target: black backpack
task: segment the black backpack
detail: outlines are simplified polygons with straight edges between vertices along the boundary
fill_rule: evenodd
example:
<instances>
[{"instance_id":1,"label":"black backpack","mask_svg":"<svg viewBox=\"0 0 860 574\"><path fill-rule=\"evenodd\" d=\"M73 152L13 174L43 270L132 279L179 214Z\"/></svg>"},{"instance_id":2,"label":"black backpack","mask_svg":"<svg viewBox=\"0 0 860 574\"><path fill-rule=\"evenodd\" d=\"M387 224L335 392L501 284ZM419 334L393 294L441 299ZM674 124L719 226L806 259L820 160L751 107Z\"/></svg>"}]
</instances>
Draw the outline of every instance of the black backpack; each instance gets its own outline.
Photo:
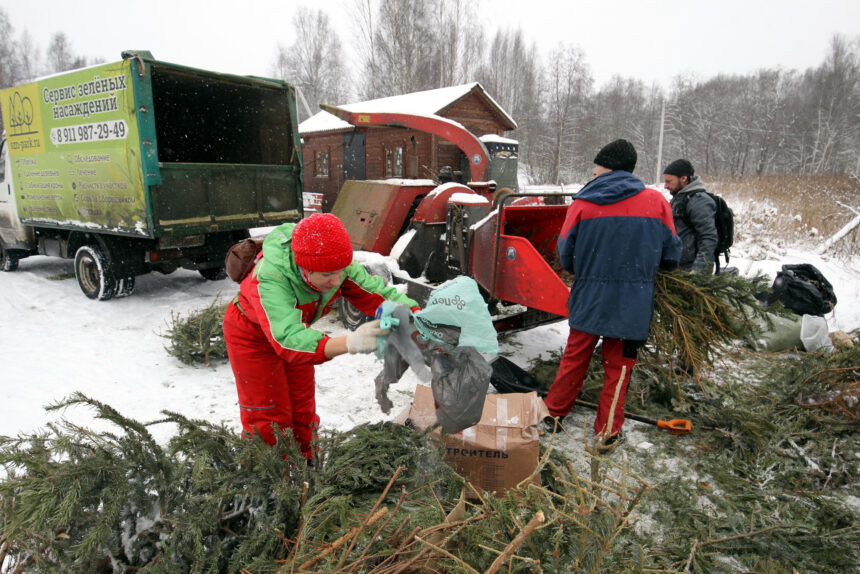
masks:
<instances>
[{"instance_id":1,"label":"black backpack","mask_svg":"<svg viewBox=\"0 0 860 574\"><path fill-rule=\"evenodd\" d=\"M714 259L717 272L719 272L720 265L719 260L720 253L724 256L727 265L730 257L730 250L734 241L734 216L733 212L722 197L710 192L701 189L687 194L683 204L679 210L689 225L689 220L687 214L687 203L691 197L698 193L703 192L710 196L715 203L716 208L715 215L715 226L717 231L718 237L717 243L714 254Z\"/></svg>"},{"instance_id":2,"label":"black backpack","mask_svg":"<svg viewBox=\"0 0 860 574\"><path fill-rule=\"evenodd\" d=\"M784 306L798 315L823 315L831 312L838 301L832 286L817 268L810 264L787 264L782 266L782 270L777 273L770 292L757 297L767 305L780 301Z\"/></svg>"}]
</instances>

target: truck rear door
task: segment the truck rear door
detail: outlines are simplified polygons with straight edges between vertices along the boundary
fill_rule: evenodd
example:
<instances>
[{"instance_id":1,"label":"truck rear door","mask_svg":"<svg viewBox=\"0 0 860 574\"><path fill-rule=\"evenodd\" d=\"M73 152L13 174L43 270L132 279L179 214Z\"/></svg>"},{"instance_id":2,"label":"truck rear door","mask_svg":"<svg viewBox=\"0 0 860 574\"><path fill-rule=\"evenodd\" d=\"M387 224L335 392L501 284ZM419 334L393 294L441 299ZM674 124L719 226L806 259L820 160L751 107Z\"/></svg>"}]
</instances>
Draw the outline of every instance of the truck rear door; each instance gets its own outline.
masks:
<instances>
[{"instance_id":1,"label":"truck rear door","mask_svg":"<svg viewBox=\"0 0 860 574\"><path fill-rule=\"evenodd\" d=\"M301 159L295 111L294 89L283 82L220 74L157 62L148 63L154 121L148 128L153 132L157 150L157 169L159 176L149 188L152 220L157 235L226 231L276 225L302 217L301 186Z\"/></svg>"}]
</instances>

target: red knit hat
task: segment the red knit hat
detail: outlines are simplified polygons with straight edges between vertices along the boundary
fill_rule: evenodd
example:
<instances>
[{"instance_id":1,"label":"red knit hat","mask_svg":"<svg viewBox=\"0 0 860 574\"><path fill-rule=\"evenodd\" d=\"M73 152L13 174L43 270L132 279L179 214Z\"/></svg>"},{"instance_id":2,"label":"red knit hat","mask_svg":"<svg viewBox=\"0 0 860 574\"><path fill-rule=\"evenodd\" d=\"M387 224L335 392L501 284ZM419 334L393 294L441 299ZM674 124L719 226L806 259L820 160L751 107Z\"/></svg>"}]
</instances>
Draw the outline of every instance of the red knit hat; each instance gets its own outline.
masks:
<instances>
[{"instance_id":1,"label":"red knit hat","mask_svg":"<svg viewBox=\"0 0 860 574\"><path fill-rule=\"evenodd\" d=\"M299 222L295 227L292 234L292 248L296 264L307 271L318 272L327 272L343 269L351 263L353 256L353 251L350 239L345 227L339 218L331 214L323 214L317 213Z\"/></svg>"}]
</instances>

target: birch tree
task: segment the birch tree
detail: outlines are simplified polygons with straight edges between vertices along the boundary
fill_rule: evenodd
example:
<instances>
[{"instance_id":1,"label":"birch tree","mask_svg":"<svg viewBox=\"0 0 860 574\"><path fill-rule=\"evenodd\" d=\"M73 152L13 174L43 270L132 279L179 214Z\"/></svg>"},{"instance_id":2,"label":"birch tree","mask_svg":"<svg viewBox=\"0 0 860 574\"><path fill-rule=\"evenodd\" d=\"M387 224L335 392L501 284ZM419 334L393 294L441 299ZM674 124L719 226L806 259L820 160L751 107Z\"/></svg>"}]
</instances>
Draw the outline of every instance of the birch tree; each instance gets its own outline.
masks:
<instances>
[{"instance_id":1,"label":"birch tree","mask_svg":"<svg viewBox=\"0 0 860 574\"><path fill-rule=\"evenodd\" d=\"M375 97L396 95L429 89L437 87L438 51L434 48L439 40L438 31L431 26L430 9L432 4L407 0L388 0L380 5L374 35L374 46L375 60L380 70L385 70L377 79L380 91Z\"/></svg>"},{"instance_id":2,"label":"birch tree","mask_svg":"<svg viewBox=\"0 0 860 574\"><path fill-rule=\"evenodd\" d=\"M438 0L434 10L436 14L437 29L441 31L436 48L438 52L438 87L457 85L474 81L476 73L482 59L485 43L484 32L479 19L480 2L472 2L464 0Z\"/></svg>"},{"instance_id":3,"label":"birch tree","mask_svg":"<svg viewBox=\"0 0 860 574\"><path fill-rule=\"evenodd\" d=\"M319 103L341 104L348 102L350 96L349 85L349 78L339 37L331 25L329 16L321 10L312 10L305 7L299 7L293 19L294 41L287 47L279 44L273 70L275 76L291 83L299 88L308 104L312 113L319 111ZM305 115L300 109L300 116L303 120Z\"/></svg>"},{"instance_id":4,"label":"birch tree","mask_svg":"<svg viewBox=\"0 0 860 574\"><path fill-rule=\"evenodd\" d=\"M576 120L582 117L592 84L591 76L582 51L571 45L559 44L550 55L546 68L546 109L549 128L545 134L546 147L549 152L548 182L558 184L572 175L572 169L575 164L574 147L576 140Z\"/></svg>"},{"instance_id":5,"label":"birch tree","mask_svg":"<svg viewBox=\"0 0 860 574\"><path fill-rule=\"evenodd\" d=\"M510 135L519 141L521 166L526 172L529 179L537 181L539 176L531 171L540 165L539 138L545 124L543 104L541 96L544 81L539 53L535 44L527 42L521 29L497 31L489 43L484 60L477 71L477 79L492 97L511 115L518 125L517 129Z\"/></svg>"},{"instance_id":6,"label":"birch tree","mask_svg":"<svg viewBox=\"0 0 860 574\"><path fill-rule=\"evenodd\" d=\"M814 174L843 171L854 166L850 165L856 160L858 148L858 118L860 114L860 52L857 39L853 42L848 42L844 37L837 35L832 38L829 52L824 63L808 77L814 88L813 96L815 107L814 130L811 154L808 165L808 171Z\"/></svg>"},{"instance_id":7,"label":"birch tree","mask_svg":"<svg viewBox=\"0 0 860 574\"><path fill-rule=\"evenodd\" d=\"M46 52L45 61L46 68L45 73L49 74L67 71L80 68L87 65L87 58L76 55L73 51L71 42L64 32L56 32L52 37Z\"/></svg>"}]
</instances>

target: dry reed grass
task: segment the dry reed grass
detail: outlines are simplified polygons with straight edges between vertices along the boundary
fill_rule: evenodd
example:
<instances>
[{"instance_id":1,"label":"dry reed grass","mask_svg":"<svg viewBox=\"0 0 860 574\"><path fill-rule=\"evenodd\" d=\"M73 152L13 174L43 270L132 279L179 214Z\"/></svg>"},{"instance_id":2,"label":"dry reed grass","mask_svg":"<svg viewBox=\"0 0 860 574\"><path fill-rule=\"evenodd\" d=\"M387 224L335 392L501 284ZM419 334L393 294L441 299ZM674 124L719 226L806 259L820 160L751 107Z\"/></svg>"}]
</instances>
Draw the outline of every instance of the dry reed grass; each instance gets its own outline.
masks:
<instances>
[{"instance_id":1,"label":"dry reed grass","mask_svg":"<svg viewBox=\"0 0 860 574\"><path fill-rule=\"evenodd\" d=\"M813 176L770 175L744 178L702 177L709 190L723 196L735 212L736 242L764 237L781 245L797 245L818 250L833 236L860 213L860 179L856 176ZM860 225L828 250L829 254L838 257L850 257L860 251Z\"/></svg>"}]
</instances>

